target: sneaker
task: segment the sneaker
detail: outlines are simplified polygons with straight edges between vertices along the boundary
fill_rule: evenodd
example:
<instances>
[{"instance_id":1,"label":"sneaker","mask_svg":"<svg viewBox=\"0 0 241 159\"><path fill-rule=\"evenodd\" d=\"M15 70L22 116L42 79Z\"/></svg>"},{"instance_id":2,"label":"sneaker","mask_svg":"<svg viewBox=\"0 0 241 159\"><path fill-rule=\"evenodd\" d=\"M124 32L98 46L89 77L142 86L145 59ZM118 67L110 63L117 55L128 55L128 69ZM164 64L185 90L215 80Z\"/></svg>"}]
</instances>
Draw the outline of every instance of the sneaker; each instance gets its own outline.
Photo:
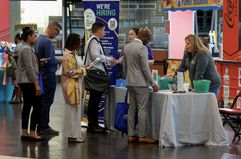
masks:
<instances>
[{"instance_id":1,"label":"sneaker","mask_svg":"<svg viewBox=\"0 0 241 159\"><path fill-rule=\"evenodd\" d=\"M59 131L57 131L53 129L50 127L46 129L42 129L38 131L38 134L41 135L54 135L58 136L59 135Z\"/></svg>"}]
</instances>

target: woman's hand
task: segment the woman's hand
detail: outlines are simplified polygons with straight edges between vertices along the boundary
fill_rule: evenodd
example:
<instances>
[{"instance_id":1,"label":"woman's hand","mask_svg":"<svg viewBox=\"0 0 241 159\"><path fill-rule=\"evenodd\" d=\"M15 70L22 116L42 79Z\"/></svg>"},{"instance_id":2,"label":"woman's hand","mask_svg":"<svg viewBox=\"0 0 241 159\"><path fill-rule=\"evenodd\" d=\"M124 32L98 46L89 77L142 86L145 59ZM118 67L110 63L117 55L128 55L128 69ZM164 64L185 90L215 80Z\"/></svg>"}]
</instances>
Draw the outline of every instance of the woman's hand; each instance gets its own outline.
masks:
<instances>
[{"instance_id":1,"label":"woman's hand","mask_svg":"<svg viewBox=\"0 0 241 159\"><path fill-rule=\"evenodd\" d=\"M36 90L35 94L36 96L40 96L41 94L41 88L38 86L39 87L35 87Z\"/></svg>"},{"instance_id":2,"label":"woman's hand","mask_svg":"<svg viewBox=\"0 0 241 159\"><path fill-rule=\"evenodd\" d=\"M89 69L89 65L85 64L87 65L83 65L83 68L88 69Z\"/></svg>"},{"instance_id":3,"label":"woman's hand","mask_svg":"<svg viewBox=\"0 0 241 159\"><path fill-rule=\"evenodd\" d=\"M35 82L34 80L35 90L35 94L36 96L40 96L41 94L41 89L39 85L38 80L36 80Z\"/></svg>"},{"instance_id":4,"label":"woman's hand","mask_svg":"<svg viewBox=\"0 0 241 159\"><path fill-rule=\"evenodd\" d=\"M175 76L175 72L171 72L173 73L167 74L163 77L170 77L174 78Z\"/></svg>"},{"instance_id":5,"label":"woman's hand","mask_svg":"<svg viewBox=\"0 0 241 159\"><path fill-rule=\"evenodd\" d=\"M36 80L32 83L34 83L35 89L35 94L36 96L40 96L41 94L41 89L38 83L38 80Z\"/></svg>"},{"instance_id":6,"label":"woman's hand","mask_svg":"<svg viewBox=\"0 0 241 159\"><path fill-rule=\"evenodd\" d=\"M67 72L67 76L69 77L74 75L78 72L75 70L71 70Z\"/></svg>"}]
</instances>

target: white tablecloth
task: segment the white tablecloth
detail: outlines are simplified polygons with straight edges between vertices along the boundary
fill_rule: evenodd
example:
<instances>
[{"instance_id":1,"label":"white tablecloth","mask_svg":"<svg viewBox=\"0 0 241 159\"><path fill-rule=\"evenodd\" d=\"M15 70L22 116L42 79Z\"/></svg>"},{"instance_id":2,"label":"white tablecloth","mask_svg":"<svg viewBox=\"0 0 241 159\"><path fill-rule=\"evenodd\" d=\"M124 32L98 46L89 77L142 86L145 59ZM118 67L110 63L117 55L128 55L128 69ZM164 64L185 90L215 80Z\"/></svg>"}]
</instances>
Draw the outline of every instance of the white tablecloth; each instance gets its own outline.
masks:
<instances>
[{"instance_id":1,"label":"white tablecloth","mask_svg":"<svg viewBox=\"0 0 241 159\"><path fill-rule=\"evenodd\" d=\"M198 144L213 145L222 146L227 145L225 134L218 108L216 97L213 93L191 93L179 94L168 92L159 92L157 93L151 93L150 100L150 104L148 110L148 135L158 140L160 146L173 147L185 145ZM112 86L110 94L110 99L106 106L105 115L105 122L108 129L113 129L114 122L115 106L117 102L123 102L126 92L126 88L113 88Z\"/></svg>"}]
</instances>

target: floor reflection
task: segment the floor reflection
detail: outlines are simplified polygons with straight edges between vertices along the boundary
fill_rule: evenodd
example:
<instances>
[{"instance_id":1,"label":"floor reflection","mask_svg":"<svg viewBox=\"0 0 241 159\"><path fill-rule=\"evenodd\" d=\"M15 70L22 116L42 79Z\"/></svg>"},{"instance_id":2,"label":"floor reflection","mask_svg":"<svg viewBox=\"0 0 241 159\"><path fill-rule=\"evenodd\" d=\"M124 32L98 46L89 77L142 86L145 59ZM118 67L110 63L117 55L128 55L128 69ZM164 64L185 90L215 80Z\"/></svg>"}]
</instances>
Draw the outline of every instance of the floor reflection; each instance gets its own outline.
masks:
<instances>
[{"instance_id":1,"label":"floor reflection","mask_svg":"<svg viewBox=\"0 0 241 159\"><path fill-rule=\"evenodd\" d=\"M62 133L64 108L62 95L59 87L58 86L54 104L51 113L51 126L60 132L60 136L45 136L46 141L20 141L21 119L21 105L10 105L6 103L0 103L0 155L9 156L46 159L136 159L161 159L159 158L168 159L226 159L235 158L240 159L241 151L241 142L237 141L235 143L231 143L233 134L227 127L227 133L229 145L226 147L198 146L187 146L176 148L162 148L155 144L128 144L126 134L124 137L119 133L113 131L107 134L86 134L86 128L82 128L83 135L86 139L86 143L73 143L69 144Z\"/></svg>"}]
</instances>

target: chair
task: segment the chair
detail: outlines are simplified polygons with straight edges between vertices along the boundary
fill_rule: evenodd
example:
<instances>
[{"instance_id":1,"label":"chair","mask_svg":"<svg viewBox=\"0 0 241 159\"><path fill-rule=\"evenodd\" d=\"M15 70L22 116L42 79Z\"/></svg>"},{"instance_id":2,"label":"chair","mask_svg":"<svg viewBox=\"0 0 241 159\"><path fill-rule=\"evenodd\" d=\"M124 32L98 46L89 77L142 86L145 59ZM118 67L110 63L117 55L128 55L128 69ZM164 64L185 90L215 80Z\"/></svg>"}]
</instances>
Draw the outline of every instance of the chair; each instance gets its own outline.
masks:
<instances>
[{"instance_id":1,"label":"chair","mask_svg":"<svg viewBox=\"0 0 241 159\"><path fill-rule=\"evenodd\" d=\"M221 114L222 114L224 118L223 123L223 125L227 122L230 126L234 132L234 136L232 141L236 141L235 140L237 136L239 141L240 139L240 137L241 133L240 135L241 123L241 108L237 108L237 101L240 96L241 98L241 90L235 98L230 108L219 108L220 115Z\"/></svg>"}]
</instances>

